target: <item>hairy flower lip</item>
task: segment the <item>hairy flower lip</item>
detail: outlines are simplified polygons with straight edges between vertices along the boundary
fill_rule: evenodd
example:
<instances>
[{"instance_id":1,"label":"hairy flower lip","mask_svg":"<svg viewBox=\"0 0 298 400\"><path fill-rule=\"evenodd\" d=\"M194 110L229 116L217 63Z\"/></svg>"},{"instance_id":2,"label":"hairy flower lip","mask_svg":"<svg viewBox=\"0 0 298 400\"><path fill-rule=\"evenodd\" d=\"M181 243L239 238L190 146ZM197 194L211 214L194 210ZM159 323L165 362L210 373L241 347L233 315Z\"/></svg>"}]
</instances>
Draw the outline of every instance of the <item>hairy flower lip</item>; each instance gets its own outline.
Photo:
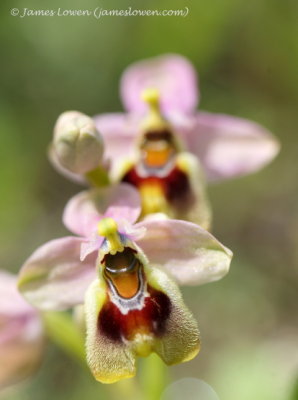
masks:
<instances>
[{"instance_id":1,"label":"hairy flower lip","mask_svg":"<svg viewBox=\"0 0 298 400\"><path fill-rule=\"evenodd\" d=\"M184 154L184 159L178 139L170 124L161 113L158 90L154 90L154 95L146 93L149 110L141 126L137 141L138 155L132 165L125 169L119 177L120 181L129 183L139 190L142 201L142 217L152 213L162 212L173 218L188 220L192 220L205 228L210 228L211 212L208 206L202 175L199 180L200 170L199 164L189 160L191 154Z\"/></svg>"},{"instance_id":2,"label":"hairy flower lip","mask_svg":"<svg viewBox=\"0 0 298 400\"><path fill-rule=\"evenodd\" d=\"M138 163L135 167L140 177L156 176L161 178L166 177L173 168L175 164L175 158L176 157L172 156L171 157L167 163L167 164L162 167L163 168L151 166L146 165L146 168L142 163Z\"/></svg>"},{"instance_id":3,"label":"hairy flower lip","mask_svg":"<svg viewBox=\"0 0 298 400\"><path fill-rule=\"evenodd\" d=\"M88 364L96 379L103 383L112 383L124 378L134 377L136 371L135 360L137 356L146 356L154 351L169 365L187 361L194 357L198 353L200 346L199 332L196 322L184 304L176 285L162 272L146 265L145 272L146 278L150 287L141 307L135 307L124 313L117 303L110 301L108 295L104 293L102 283L95 281L91 284L86 294L85 306L87 319L87 340L86 344Z\"/></svg>"}]
</instances>

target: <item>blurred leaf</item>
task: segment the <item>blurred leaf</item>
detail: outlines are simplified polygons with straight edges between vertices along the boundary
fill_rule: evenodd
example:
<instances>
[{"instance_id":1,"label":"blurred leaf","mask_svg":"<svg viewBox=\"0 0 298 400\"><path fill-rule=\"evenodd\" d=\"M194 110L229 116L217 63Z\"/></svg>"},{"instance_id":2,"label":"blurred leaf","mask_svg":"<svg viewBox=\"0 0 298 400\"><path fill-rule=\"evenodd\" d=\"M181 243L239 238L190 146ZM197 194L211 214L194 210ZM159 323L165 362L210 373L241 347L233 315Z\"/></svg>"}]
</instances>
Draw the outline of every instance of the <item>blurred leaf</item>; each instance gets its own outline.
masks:
<instances>
[{"instance_id":1,"label":"blurred leaf","mask_svg":"<svg viewBox=\"0 0 298 400\"><path fill-rule=\"evenodd\" d=\"M81 332L79 328L75 323L72 316L65 312L44 312L43 315L43 319L45 324L46 332L49 338L64 351L73 358L77 360L85 366L86 366L85 351L83 334Z\"/></svg>"},{"instance_id":2,"label":"blurred leaf","mask_svg":"<svg viewBox=\"0 0 298 400\"><path fill-rule=\"evenodd\" d=\"M295 384L294 387L293 392L289 400L298 400L298 379L297 379Z\"/></svg>"}]
</instances>

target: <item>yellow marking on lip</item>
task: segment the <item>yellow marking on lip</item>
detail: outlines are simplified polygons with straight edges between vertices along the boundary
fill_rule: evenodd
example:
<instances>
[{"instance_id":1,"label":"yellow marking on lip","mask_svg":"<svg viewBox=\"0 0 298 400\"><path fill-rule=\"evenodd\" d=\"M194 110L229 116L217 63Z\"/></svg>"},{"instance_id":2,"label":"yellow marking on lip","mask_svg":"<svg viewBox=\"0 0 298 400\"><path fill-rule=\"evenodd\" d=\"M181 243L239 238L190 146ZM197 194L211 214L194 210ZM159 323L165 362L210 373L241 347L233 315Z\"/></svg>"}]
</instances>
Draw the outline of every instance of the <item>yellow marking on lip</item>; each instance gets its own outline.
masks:
<instances>
[{"instance_id":1,"label":"yellow marking on lip","mask_svg":"<svg viewBox=\"0 0 298 400\"><path fill-rule=\"evenodd\" d=\"M150 182L144 183L140 186L139 190L141 195L142 205L142 213L145 215L152 213L156 213L161 212L167 213L168 206L163 187L159 182L154 182Z\"/></svg>"},{"instance_id":2,"label":"yellow marking on lip","mask_svg":"<svg viewBox=\"0 0 298 400\"><path fill-rule=\"evenodd\" d=\"M154 340L153 336L149 334L146 332L138 332L135 336L133 342L133 347L138 356L143 357L147 357L151 353L153 348Z\"/></svg>"}]
</instances>

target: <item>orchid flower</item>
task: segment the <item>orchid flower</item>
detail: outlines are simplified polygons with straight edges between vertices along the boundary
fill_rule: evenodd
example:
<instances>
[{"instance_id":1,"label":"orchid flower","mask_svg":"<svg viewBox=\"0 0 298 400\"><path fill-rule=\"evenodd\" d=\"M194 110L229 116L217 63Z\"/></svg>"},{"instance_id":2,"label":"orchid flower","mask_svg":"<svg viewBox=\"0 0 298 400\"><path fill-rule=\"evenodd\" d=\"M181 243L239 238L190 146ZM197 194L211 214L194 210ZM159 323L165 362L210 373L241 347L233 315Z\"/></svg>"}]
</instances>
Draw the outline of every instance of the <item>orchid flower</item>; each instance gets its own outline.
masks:
<instances>
[{"instance_id":1,"label":"orchid flower","mask_svg":"<svg viewBox=\"0 0 298 400\"><path fill-rule=\"evenodd\" d=\"M199 351L199 333L196 321L184 304L177 285L173 279L182 284L200 284L217 280L224 276L228 271L232 253L209 233L195 224L179 220L171 220L157 214L136 224L141 208L139 193L128 184L83 191L72 198L66 206L63 218L65 226L79 236L62 238L51 241L38 248L25 263L20 273L19 288L27 300L41 309L64 309L84 303L87 332L86 344L87 360L91 370L96 379L105 383L111 383L135 375L135 362L137 356L145 356L155 351L168 365L174 364L192 359Z\"/></svg>"},{"instance_id":2,"label":"orchid flower","mask_svg":"<svg viewBox=\"0 0 298 400\"><path fill-rule=\"evenodd\" d=\"M142 201L142 217L154 213L164 213L169 217L191 221L198 224L206 229L210 229L211 214L205 190L204 178L198 160L191 154L182 150L182 146L169 123L162 117L159 107L159 96L157 91L148 89L143 94L143 98L149 105L149 115L143 120L138 137L138 151L136 159L123 165L118 180L129 183L138 188Z\"/></svg>"},{"instance_id":3,"label":"orchid flower","mask_svg":"<svg viewBox=\"0 0 298 400\"><path fill-rule=\"evenodd\" d=\"M8 385L16 383L30 375L40 363L43 352L44 340L42 322L38 312L26 302L16 289L17 277L7 272L0 271L0 373L0 389Z\"/></svg>"},{"instance_id":4,"label":"orchid flower","mask_svg":"<svg viewBox=\"0 0 298 400\"><path fill-rule=\"evenodd\" d=\"M208 181L215 181L245 175L256 171L271 161L279 151L278 141L263 127L252 121L221 114L214 114L196 110L199 101L198 82L195 69L189 61L180 55L170 54L138 62L128 67L124 72L121 79L120 90L122 101L127 114L121 113L102 114L95 117L96 126L103 136L106 149L106 155L112 162L113 171L117 170L117 166L121 160L134 158L134 139L139 135L140 129L147 107L140 97L144 89L153 88L159 92L161 111L168 123L168 131L176 132L187 151L193 153L200 161Z\"/></svg>"}]
</instances>

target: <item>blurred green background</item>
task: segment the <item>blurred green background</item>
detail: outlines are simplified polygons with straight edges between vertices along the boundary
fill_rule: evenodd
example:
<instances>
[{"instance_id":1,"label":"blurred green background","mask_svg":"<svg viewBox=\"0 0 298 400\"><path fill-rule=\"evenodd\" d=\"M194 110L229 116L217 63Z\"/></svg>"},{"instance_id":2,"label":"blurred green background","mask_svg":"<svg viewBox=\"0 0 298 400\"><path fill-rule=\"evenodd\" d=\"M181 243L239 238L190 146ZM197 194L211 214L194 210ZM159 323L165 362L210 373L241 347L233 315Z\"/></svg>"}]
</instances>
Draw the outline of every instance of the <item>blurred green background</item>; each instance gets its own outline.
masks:
<instances>
[{"instance_id":1,"label":"blurred green background","mask_svg":"<svg viewBox=\"0 0 298 400\"><path fill-rule=\"evenodd\" d=\"M0 174L1 268L16 271L37 246L52 238L64 235L66 231L61 222L61 215L65 202L81 188L58 175L48 162L46 154L56 116L65 110L76 109L91 115L123 109L118 94L119 79L124 67L137 60L169 52L179 53L189 58L197 68L200 78L201 99L200 108L208 111L226 113L252 119L264 125L280 138L282 145L281 153L273 163L257 174L211 186L209 192L214 212L214 234L236 254L229 275L221 281L200 287L182 289L186 302L198 319L203 341L202 351L194 361L168 369L171 381L184 377L196 377L204 380L212 386L221 400L298 400L298 323L297 319L298 259L297 165L298 149L297 125L298 75L298 0L166 0L136 1L116 0L60 1L15 0L9 4L1 2L1 65ZM113 389L101 385L53 345L49 345L42 368L31 380L2 394L4 400L93 399L113 400ZM98 6L105 8L174 9L189 6L189 17L143 17L125 18L108 17L97 20L91 17L11 17L10 7L37 9L93 9Z\"/></svg>"}]
</instances>

